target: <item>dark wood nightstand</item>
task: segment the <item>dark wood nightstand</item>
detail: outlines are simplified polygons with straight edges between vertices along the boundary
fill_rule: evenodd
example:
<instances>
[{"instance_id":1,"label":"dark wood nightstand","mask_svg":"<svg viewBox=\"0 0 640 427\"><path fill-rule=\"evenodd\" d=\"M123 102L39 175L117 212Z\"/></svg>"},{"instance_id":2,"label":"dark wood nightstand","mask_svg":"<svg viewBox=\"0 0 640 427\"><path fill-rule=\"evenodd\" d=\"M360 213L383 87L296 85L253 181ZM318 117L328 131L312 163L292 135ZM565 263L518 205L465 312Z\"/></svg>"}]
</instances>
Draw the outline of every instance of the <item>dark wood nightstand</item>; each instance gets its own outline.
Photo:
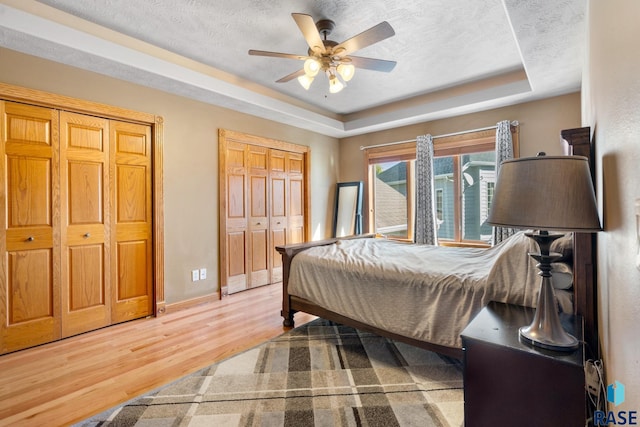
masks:
<instances>
[{"instance_id":1,"label":"dark wood nightstand","mask_svg":"<svg viewBox=\"0 0 640 427\"><path fill-rule=\"evenodd\" d=\"M482 426L504 426L561 427L584 426L586 413L584 361L582 345L576 351L564 352L544 350L519 341L519 328L530 324L534 315L534 309L491 301L469 324L461 334L464 351L464 373L465 427ZM562 326L579 340L583 340L582 317L562 314L561 318Z\"/></svg>"}]
</instances>

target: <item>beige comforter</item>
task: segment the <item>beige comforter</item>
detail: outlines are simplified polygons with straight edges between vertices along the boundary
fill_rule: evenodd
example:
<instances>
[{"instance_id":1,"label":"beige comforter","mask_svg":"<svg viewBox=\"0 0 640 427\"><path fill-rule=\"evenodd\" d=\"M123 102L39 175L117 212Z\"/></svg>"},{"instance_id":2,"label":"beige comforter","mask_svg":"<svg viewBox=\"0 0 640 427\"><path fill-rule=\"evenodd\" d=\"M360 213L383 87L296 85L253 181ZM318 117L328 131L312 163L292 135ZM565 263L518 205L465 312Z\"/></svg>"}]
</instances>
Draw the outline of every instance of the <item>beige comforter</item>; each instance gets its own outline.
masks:
<instances>
[{"instance_id":1,"label":"beige comforter","mask_svg":"<svg viewBox=\"0 0 640 427\"><path fill-rule=\"evenodd\" d=\"M295 256L292 262L288 288L289 293L309 300L320 306L350 318L394 333L424 341L452 347L461 347L460 333L475 314L491 300L535 307L540 280L533 260L526 253L537 252L536 244L522 233L518 233L499 245L488 249L455 248L408 244L382 239L366 239L343 240L331 245L311 248Z\"/></svg>"}]
</instances>

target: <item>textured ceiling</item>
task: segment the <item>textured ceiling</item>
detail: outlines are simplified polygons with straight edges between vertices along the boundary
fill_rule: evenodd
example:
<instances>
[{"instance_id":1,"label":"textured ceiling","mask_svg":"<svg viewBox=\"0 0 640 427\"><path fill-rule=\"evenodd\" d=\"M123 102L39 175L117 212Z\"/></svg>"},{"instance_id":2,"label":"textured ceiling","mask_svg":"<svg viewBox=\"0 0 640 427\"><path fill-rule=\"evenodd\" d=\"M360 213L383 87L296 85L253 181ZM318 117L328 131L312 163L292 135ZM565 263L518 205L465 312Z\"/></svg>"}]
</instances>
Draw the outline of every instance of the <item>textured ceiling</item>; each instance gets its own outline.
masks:
<instances>
[{"instance_id":1,"label":"textured ceiling","mask_svg":"<svg viewBox=\"0 0 640 427\"><path fill-rule=\"evenodd\" d=\"M251 0L215 1L209 0L0 0L0 45L13 49L289 124L340 137L580 90L586 0L358 0L342 1L286 0L275 1ZM249 48L305 55L308 46L290 14L294 12L310 14L316 20L331 19L337 24L329 38L339 43L385 20L395 29L395 36L358 51L354 55L398 61L394 71L386 73L360 69L342 92L330 95L325 76L318 76L307 92L294 80L285 84L274 81L301 68L302 61L247 55Z\"/></svg>"}]
</instances>

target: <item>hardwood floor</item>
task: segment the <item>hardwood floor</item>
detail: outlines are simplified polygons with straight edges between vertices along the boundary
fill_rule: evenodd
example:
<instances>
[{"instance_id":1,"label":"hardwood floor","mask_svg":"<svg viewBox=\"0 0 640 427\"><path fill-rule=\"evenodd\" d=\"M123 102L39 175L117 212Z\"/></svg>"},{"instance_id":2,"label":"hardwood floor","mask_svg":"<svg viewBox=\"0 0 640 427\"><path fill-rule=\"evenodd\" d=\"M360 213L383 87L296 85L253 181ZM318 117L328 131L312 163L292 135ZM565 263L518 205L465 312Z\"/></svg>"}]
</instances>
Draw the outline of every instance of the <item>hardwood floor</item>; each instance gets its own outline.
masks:
<instances>
[{"instance_id":1,"label":"hardwood floor","mask_svg":"<svg viewBox=\"0 0 640 427\"><path fill-rule=\"evenodd\" d=\"M283 328L281 314L281 285L270 285L229 296L222 300L171 313L159 318L140 319L26 350L0 356L0 426L61 426L80 421L155 388L279 335L289 328ZM316 317L303 313L296 313L296 326L305 323Z\"/></svg>"}]
</instances>

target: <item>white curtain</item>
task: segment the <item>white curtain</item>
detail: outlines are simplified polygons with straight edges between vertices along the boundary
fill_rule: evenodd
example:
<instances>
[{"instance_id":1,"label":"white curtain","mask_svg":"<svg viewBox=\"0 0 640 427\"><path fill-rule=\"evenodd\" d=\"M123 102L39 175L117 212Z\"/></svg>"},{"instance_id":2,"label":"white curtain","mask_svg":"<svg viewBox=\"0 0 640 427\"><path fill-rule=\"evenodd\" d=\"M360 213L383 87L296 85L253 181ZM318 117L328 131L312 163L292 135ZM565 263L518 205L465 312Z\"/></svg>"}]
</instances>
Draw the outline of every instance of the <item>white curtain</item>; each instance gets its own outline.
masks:
<instances>
[{"instance_id":1,"label":"white curtain","mask_svg":"<svg viewBox=\"0 0 640 427\"><path fill-rule=\"evenodd\" d=\"M433 139L431 135L417 136L416 149L416 175L415 179L416 185L415 191L416 195L415 232L414 242L421 244L429 244L433 245L437 244L435 205L433 170L433 156L434 154Z\"/></svg>"},{"instance_id":2,"label":"white curtain","mask_svg":"<svg viewBox=\"0 0 640 427\"><path fill-rule=\"evenodd\" d=\"M496 128L496 146L495 150L496 154L496 158L495 175L497 180L500 166L503 161L514 157L514 153L511 129L511 123L508 119L503 121L498 122ZM501 242L514 234L517 230L511 228L497 227L493 227L492 243L495 245Z\"/></svg>"}]
</instances>

